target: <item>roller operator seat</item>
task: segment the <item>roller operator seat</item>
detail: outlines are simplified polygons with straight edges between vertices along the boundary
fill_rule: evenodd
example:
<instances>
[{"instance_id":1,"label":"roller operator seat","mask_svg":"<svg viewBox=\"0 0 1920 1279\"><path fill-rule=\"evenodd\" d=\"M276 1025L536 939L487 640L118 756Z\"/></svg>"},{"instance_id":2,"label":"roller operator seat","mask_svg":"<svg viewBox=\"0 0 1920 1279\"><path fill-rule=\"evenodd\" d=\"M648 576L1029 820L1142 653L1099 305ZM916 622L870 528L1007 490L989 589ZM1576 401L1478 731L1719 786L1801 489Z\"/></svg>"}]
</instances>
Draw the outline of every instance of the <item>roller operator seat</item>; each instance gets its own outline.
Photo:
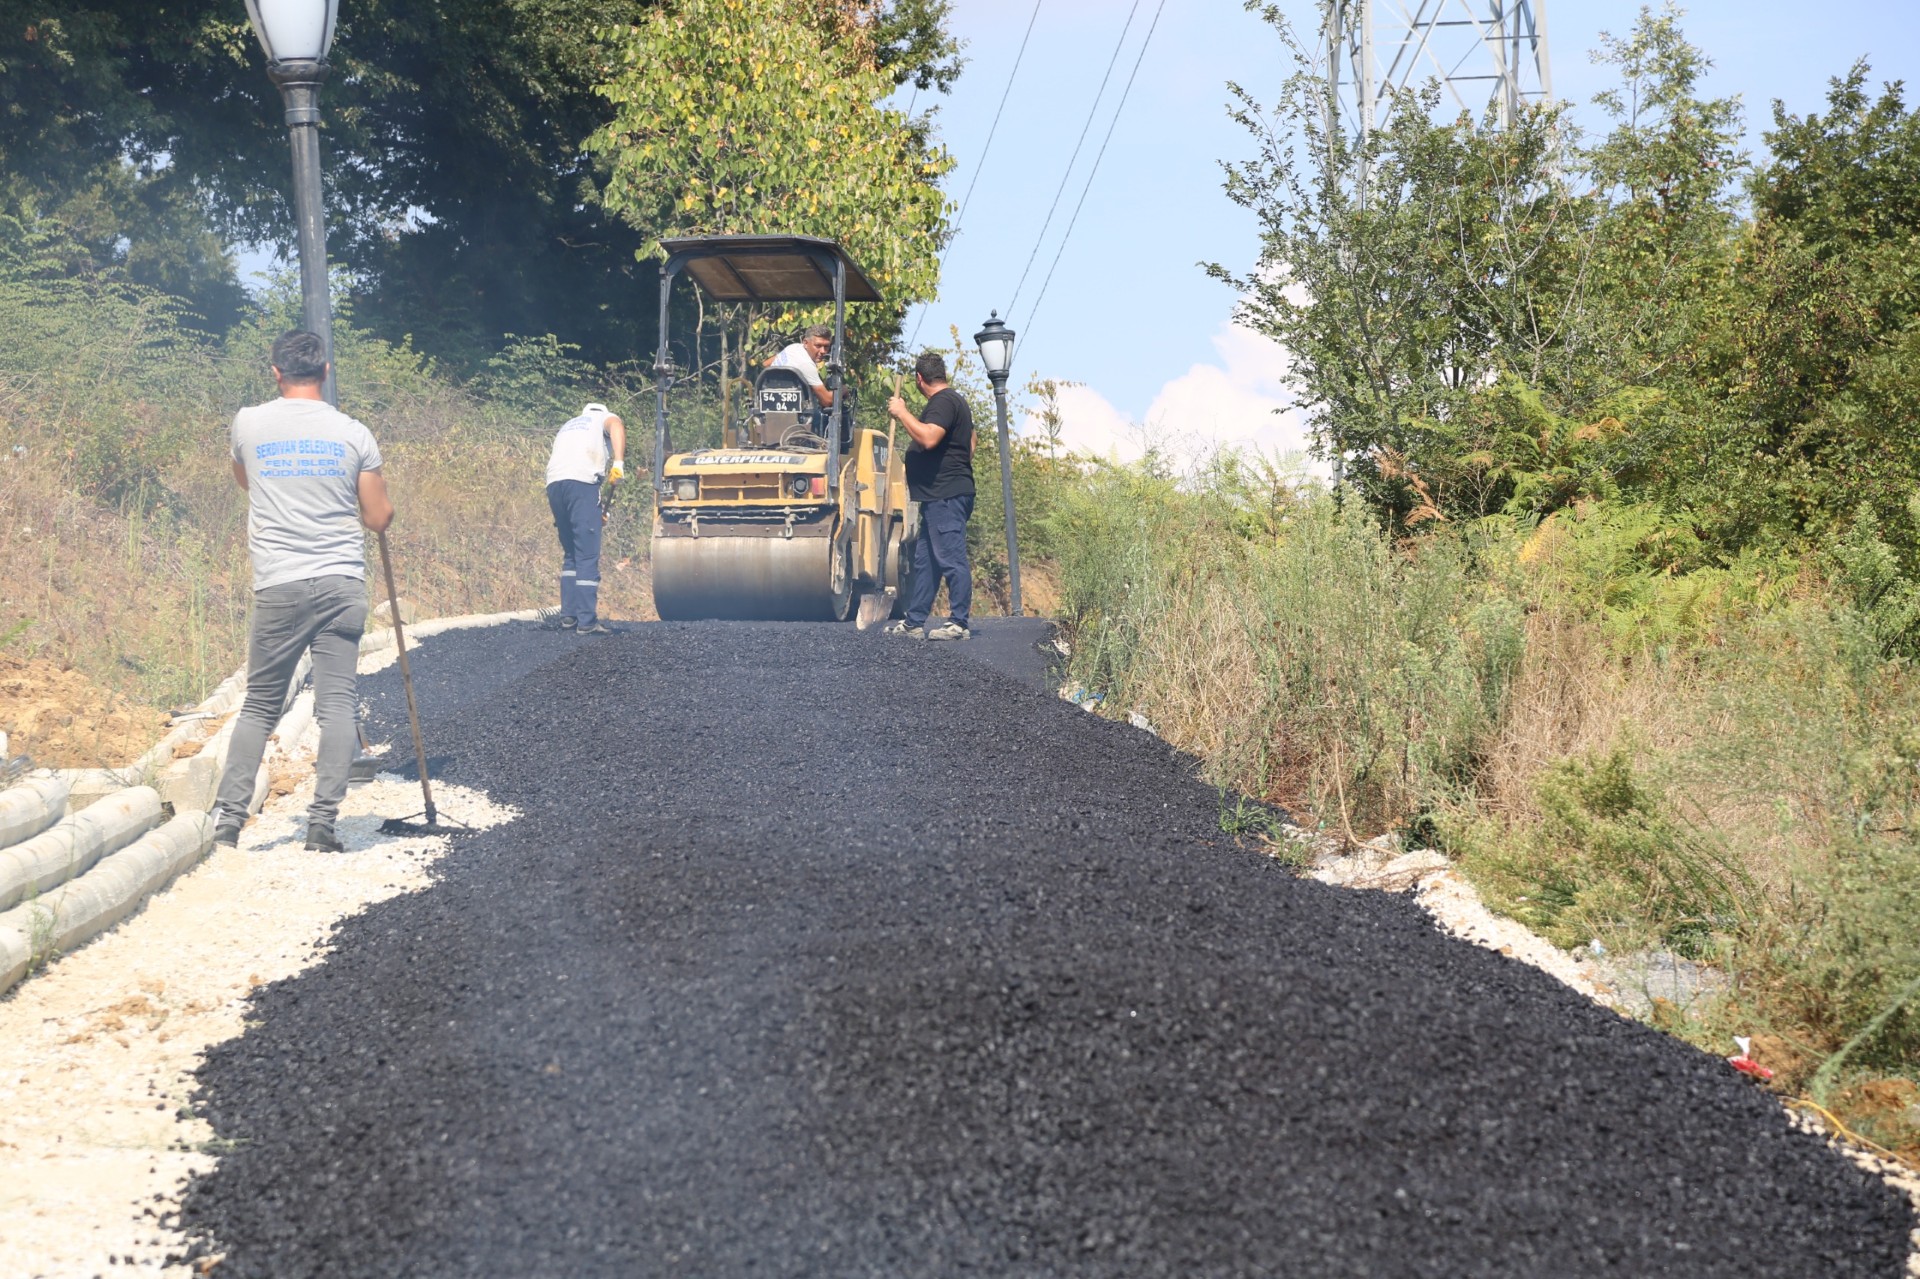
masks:
<instances>
[{"instance_id":1,"label":"roller operator seat","mask_svg":"<svg viewBox=\"0 0 1920 1279\"><path fill-rule=\"evenodd\" d=\"M761 369L755 379L749 441L755 447L778 448L787 436L797 429L824 437L828 412L819 405L816 397L796 370L779 366ZM846 447L851 439L853 406L851 393L842 392L842 446Z\"/></svg>"},{"instance_id":2,"label":"roller operator seat","mask_svg":"<svg viewBox=\"0 0 1920 1279\"><path fill-rule=\"evenodd\" d=\"M789 434L800 429L818 434L823 424L815 396L797 370L784 367L770 367L761 369L755 379L749 441L755 446L765 448L778 447Z\"/></svg>"}]
</instances>

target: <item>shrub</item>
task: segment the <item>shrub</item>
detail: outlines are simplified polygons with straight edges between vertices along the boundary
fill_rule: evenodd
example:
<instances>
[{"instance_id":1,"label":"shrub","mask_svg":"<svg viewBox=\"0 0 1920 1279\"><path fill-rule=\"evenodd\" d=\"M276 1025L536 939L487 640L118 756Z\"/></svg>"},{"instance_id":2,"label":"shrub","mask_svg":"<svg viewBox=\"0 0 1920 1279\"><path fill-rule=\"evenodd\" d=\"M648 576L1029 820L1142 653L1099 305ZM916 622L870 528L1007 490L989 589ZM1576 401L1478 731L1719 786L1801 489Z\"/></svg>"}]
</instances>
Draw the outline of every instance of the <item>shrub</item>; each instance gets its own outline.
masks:
<instances>
[{"instance_id":1,"label":"shrub","mask_svg":"<svg viewBox=\"0 0 1920 1279\"><path fill-rule=\"evenodd\" d=\"M1599 936L1614 943L1663 944L1694 958L1703 956L1713 935L1730 930L1743 904L1746 876L1711 835L1679 819L1659 789L1640 776L1627 749L1617 748L1601 756L1561 760L1549 768L1536 784L1542 821L1518 832L1519 839L1493 845L1468 859L1468 867L1485 875L1495 905L1568 950Z\"/></svg>"}]
</instances>

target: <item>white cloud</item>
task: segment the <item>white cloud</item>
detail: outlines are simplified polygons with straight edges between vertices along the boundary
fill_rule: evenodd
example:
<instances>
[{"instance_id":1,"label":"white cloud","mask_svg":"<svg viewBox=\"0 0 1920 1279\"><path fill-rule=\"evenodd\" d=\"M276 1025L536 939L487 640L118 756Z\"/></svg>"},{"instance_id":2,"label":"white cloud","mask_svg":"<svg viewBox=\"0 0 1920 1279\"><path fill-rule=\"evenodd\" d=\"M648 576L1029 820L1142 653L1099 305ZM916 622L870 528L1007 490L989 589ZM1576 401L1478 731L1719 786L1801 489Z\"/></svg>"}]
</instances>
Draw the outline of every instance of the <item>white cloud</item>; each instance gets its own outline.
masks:
<instances>
[{"instance_id":1,"label":"white cloud","mask_svg":"<svg viewBox=\"0 0 1920 1279\"><path fill-rule=\"evenodd\" d=\"M1177 464L1190 465L1221 449L1253 450L1268 456L1303 455L1310 443L1303 415L1294 408L1288 382L1291 360L1285 349L1266 337L1228 321L1213 337L1218 363L1197 363L1162 387L1140 423L1133 422L1091 386L1068 387L1060 395L1063 446L1074 451L1124 461L1138 460L1150 447L1174 458ZM1031 436L1043 431L1031 412L1022 430ZM1316 473L1325 469L1317 462L1307 467Z\"/></svg>"},{"instance_id":2,"label":"white cloud","mask_svg":"<svg viewBox=\"0 0 1920 1279\"><path fill-rule=\"evenodd\" d=\"M1057 397L1062 419L1060 442L1062 450L1125 461L1137 460L1144 453L1145 441L1142 428L1132 422L1096 390L1084 385L1062 387ZM1044 429L1035 412L1031 411L1021 429L1024 435L1044 438Z\"/></svg>"}]
</instances>

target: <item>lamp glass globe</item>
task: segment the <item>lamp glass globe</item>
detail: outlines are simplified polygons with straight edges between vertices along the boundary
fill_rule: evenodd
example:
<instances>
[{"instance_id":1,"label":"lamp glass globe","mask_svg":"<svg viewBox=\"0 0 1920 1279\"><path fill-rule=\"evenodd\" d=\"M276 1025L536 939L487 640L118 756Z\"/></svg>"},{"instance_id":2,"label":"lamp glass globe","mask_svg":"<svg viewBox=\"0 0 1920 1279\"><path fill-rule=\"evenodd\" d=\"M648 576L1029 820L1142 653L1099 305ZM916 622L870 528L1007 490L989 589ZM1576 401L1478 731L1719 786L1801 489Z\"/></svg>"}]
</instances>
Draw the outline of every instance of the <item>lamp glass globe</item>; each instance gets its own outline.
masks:
<instances>
[{"instance_id":1,"label":"lamp glass globe","mask_svg":"<svg viewBox=\"0 0 1920 1279\"><path fill-rule=\"evenodd\" d=\"M336 25L338 0L245 0L253 26L270 62L323 61L330 49Z\"/></svg>"}]
</instances>

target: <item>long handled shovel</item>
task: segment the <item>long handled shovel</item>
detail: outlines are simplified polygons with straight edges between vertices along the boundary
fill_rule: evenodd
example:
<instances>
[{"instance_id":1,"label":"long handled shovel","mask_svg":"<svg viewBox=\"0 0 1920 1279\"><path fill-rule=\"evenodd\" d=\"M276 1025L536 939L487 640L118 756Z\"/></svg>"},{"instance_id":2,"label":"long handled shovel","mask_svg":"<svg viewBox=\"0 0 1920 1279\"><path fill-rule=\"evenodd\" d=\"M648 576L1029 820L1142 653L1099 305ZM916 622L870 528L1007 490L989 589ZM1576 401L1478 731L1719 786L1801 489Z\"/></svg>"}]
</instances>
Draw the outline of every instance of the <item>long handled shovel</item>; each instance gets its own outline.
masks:
<instances>
[{"instance_id":1,"label":"long handled shovel","mask_svg":"<svg viewBox=\"0 0 1920 1279\"><path fill-rule=\"evenodd\" d=\"M887 587L883 590L862 595L857 607L856 618L856 630L864 631L886 619L892 612L897 593L895 587ZM896 425L890 415L887 466L881 478L883 497L880 508L884 511L891 507L891 475ZM892 395L899 396L902 385L902 375L896 372L892 381ZM883 558L882 573L883 581L885 576L884 557L892 551L891 546L883 545L881 553Z\"/></svg>"},{"instance_id":2,"label":"long handled shovel","mask_svg":"<svg viewBox=\"0 0 1920 1279\"><path fill-rule=\"evenodd\" d=\"M462 835L475 833L474 829L454 819L441 820L432 797L427 761L407 655L407 650L386 532L382 529L377 535L383 570L388 592L392 625L394 629L398 661L405 692L425 811L406 818L388 818L380 827L381 832L409 836L432 835Z\"/></svg>"}]
</instances>

